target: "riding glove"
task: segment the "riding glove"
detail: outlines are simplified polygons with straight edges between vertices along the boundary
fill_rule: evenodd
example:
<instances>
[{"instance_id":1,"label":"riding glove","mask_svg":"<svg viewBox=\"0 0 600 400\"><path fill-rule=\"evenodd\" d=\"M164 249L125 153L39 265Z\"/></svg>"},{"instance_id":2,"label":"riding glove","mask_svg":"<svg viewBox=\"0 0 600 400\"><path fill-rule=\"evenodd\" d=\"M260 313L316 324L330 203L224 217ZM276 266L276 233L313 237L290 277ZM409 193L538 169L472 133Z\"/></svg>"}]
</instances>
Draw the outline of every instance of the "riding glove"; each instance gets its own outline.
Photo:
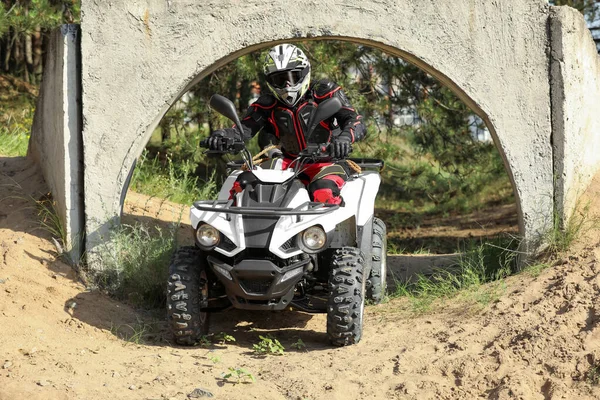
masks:
<instances>
[{"instance_id":1,"label":"riding glove","mask_svg":"<svg viewBox=\"0 0 600 400\"><path fill-rule=\"evenodd\" d=\"M235 129L231 128L227 128L223 129L214 131L208 139L208 148L211 150L222 151L226 151L229 145L231 145L235 139L239 139L239 134Z\"/></svg>"},{"instance_id":2,"label":"riding glove","mask_svg":"<svg viewBox=\"0 0 600 400\"><path fill-rule=\"evenodd\" d=\"M352 146L351 139L345 135L341 135L333 139L330 146L330 152L333 157L341 159L346 158L352 151Z\"/></svg>"}]
</instances>

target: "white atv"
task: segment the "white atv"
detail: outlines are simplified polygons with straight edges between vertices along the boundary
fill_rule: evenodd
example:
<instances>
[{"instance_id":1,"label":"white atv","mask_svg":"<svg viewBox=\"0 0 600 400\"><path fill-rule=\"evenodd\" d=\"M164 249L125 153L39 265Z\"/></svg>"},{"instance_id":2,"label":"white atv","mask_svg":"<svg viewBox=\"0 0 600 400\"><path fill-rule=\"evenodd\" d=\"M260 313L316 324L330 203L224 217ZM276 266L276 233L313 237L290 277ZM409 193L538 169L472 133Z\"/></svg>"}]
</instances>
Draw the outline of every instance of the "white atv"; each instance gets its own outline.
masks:
<instances>
[{"instance_id":1,"label":"white atv","mask_svg":"<svg viewBox=\"0 0 600 400\"><path fill-rule=\"evenodd\" d=\"M169 322L176 344L192 345L208 331L210 313L232 307L250 310L282 310L290 307L313 313L327 312L327 335L332 344L342 346L357 343L361 340L365 299L378 303L384 298L386 283L386 226L380 219L374 217L374 204L380 183L379 169L384 165L380 160L353 160L366 171L350 176L340 193L345 204L341 206L312 202L306 189L298 177L306 163L331 161L326 145L309 144L289 169L263 169L253 164L252 157L242 141L230 141L227 152L242 153L244 163L230 163L230 167L245 167L234 171L227 179L216 201L197 201L191 209L191 220L197 246L179 248L174 255L169 270L167 303ZM334 115L342 105L335 97L321 103L311 117L309 133L322 121ZM211 107L241 126L233 102L216 94L210 100ZM243 189L230 200L230 190L237 179Z\"/></svg>"}]
</instances>

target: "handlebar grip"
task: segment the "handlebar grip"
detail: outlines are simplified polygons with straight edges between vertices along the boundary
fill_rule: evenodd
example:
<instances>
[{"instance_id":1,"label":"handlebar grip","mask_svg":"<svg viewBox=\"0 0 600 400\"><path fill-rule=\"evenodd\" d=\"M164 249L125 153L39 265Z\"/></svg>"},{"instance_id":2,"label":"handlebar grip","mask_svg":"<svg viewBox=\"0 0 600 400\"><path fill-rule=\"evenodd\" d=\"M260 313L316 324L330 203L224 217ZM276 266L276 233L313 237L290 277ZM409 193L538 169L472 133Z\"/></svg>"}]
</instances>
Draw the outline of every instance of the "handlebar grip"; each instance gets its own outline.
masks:
<instances>
[{"instance_id":1,"label":"handlebar grip","mask_svg":"<svg viewBox=\"0 0 600 400\"><path fill-rule=\"evenodd\" d=\"M314 143L308 143L306 149L302 152L306 155L311 156L329 156L329 152L328 151L329 147L329 143L320 143L322 144Z\"/></svg>"},{"instance_id":2,"label":"handlebar grip","mask_svg":"<svg viewBox=\"0 0 600 400\"><path fill-rule=\"evenodd\" d=\"M241 151L245 148L245 144L244 141L242 141L234 140L234 141L229 147L230 150L236 152L236 153Z\"/></svg>"},{"instance_id":3,"label":"handlebar grip","mask_svg":"<svg viewBox=\"0 0 600 400\"><path fill-rule=\"evenodd\" d=\"M221 155L229 153L237 154L245 148L245 141L232 138L222 137L224 145L222 150L210 149L209 144L209 138L204 139L200 141L200 146L208 149L203 153L214 155Z\"/></svg>"}]
</instances>

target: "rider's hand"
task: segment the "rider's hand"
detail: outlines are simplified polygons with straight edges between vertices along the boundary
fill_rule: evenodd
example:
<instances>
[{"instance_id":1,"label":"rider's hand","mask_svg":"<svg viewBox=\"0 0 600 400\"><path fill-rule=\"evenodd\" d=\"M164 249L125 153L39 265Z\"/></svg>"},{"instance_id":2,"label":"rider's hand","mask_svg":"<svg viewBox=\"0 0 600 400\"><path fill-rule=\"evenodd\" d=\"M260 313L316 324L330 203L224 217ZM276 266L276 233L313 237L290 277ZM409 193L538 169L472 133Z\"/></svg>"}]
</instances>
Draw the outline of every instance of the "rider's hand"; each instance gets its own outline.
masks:
<instances>
[{"instance_id":1,"label":"rider's hand","mask_svg":"<svg viewBox=\"0 0 600 400\"><path fill-rule=\"evenodd\" d=\"M334 138L331 143L330 148L330 152L333 157L342 159L347 157L352 151L352 143L351 138L344 135L339 136Z\"/></svg>"},{"instance_id":2,"label":"rider's hand","mask_svg":"<svg viewBox=\"0 0 600 400\"><path fill-rule=\"evenodd\" d=\"M227 128L215 131L214 131L208 139L208 147L210 150L223 151L227 151L228 143L230 144L239 137L239 135L234 128Z\"/></svg>"}]
</instances>

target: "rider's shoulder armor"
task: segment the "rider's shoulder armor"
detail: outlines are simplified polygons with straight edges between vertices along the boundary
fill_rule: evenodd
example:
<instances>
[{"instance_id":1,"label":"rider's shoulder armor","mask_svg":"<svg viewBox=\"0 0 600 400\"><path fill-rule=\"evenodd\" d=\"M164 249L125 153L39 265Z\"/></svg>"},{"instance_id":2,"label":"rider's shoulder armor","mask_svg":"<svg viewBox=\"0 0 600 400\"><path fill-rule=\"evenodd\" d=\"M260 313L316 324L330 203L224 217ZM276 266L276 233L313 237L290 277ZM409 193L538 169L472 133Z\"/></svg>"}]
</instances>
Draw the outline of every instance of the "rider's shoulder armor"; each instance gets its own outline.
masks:
<instances>
[{"instance_id":1,"label":"rider's shoulder armor","mask_svg":"<svg viewBox=\"0 0 600 400\"><path fill-rule=\"evenodd\" d=\"M315 100L319 102L331 97L335 92L340 90L340 86L334 82L328 79L324 78L319 80L314 83L311 89L312 94Z\"/></svg>"},{"instance_id":2,"label":"rider's shoulder armor","mask_svg":"<svg viewBox=\"0 0 600 400\"><path fill-rule=\"evenodd\" d=\"M336 97L341 101L343 107L352 107L348 99L340 86L336 83L328 79L324 78L325 79L321 79L314 84L312 88L312 95L315 101L319 103L329 98Z\"/></svg>"},{"instance_id":3,"label":"rider's shoulder armor","mask_svg":"<svg viewBox=\"0 0 600 400\"><path fill-rule=\"evenodd\" d=\"M251 107L267 110L269 110L273 108L277 103L277 99L272 95L268 93L265 93L260 96L255 102L251 104Z\"/></svg>"}]
</instances>

